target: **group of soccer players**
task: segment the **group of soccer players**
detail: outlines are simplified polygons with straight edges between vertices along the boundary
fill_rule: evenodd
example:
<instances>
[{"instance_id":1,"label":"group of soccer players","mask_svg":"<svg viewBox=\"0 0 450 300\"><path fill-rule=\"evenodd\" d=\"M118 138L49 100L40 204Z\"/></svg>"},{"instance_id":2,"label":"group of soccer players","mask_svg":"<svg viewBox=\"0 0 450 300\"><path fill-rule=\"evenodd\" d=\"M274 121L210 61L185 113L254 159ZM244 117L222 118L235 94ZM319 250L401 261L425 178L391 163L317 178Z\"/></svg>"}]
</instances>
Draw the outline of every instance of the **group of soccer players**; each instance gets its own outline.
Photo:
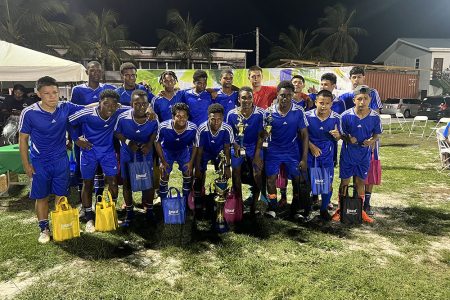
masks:
<instances>
[{"instance_id":1,"label":"group of soccer players","mask_svg":"<svg viewBox=\"0 0 450 300\"><path fill-rule=\"evenodd\" d=\"M164 90L155 96L147 87L136 83L136 67L130 63L123 63L120 70L124 85L119 88L100 83L102 72L100 64L94 61L87 65L88 82L73 88L71 102L59 101L57 81L50 77L42 77L37 82L37 93L41 101L23 110L20 120L20 152L25 171L32 180L30 198L36 200L36 209L40 230L39 243L50 241L48 214L48 196L54 194L57 201L68 194L69 182L69 163L66 150L67 135L75 142L74 151L82 181L80 197L86 222L85 232L95 232L95 223L92 207L92 196L95 178L104 175L112 200L116 201L118 194L118 176L122 179L126 216L121 225L128 226L133 223L134 215L129 162L146 161L151 168L156 163L155 176L149 189L142 191L142 199L148 221L154 222L153 203L154 191L158 190L161 199L167 197L170 174L175 161L183 175L182 191L185 198L192 192L195 206L194 216L198 218L204 208L204 186L208 161L217 162L220 151L225 155L224 176L232 179L234 193L242 200L242 174L244 169L249 169L252 179L251 197L249 203L251 215L255 213L255 205L260 196L268 201L267 214L274 217L286 199L286 187L281 187L281 200L278 199L276 181L281 169L285 169L293 188L291 215L308 219L312 207L300 193L301 186L308 180L308 167L321 166L329 170L331 184L337 160L337 140L343 140L339 164L341 182L339 195L344 195L352 177L366 212L370 213L370 188L364 185L373 149L377 149L377 142L382 129L377 110L382 106L375 90L363 85L364 70L355 66L350 73L354 91L337 98L331 93L336 86L336 76L330 72L321 77L321 90L316 94L303 94L304 78L298 75L273 87L262 86L262 69L256 66L249 68L250 87L235 88L232 69L221 71L221 89L207 89L207 73L201 70L194 71L192 89L180 90L176 89L177 77L173 71L163 71L159 81ZM321 194L320 218L325 221L332 220L328 208L332 194ZM371 222L371 218L364 212L364 221Z\"/></svg>"}]
</instances>

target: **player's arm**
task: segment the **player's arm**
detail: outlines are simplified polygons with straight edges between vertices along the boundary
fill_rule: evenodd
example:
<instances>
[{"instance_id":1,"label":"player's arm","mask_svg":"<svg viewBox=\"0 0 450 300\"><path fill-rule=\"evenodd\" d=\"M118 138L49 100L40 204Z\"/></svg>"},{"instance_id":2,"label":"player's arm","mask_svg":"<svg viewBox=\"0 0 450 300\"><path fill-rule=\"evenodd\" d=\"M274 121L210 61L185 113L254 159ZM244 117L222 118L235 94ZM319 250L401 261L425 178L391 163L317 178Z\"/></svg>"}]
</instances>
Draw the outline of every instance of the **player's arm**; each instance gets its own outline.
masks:
<instances>
[{"instance_id":1,"label":"player's arm","mask_svg":"<svg viewBox=\"0 0 450 300\"><path fill-rule=\"evenodd\" d=\"M35 171L33 167L29 162L29 156L28 152L29 146L29 134L24 133L20 132L19 135L19 150L23 166L24 169L27 175L30 179L35 172Z\"/></svg>"},{"instance_id":2,"label":"player's arm","mask_svg":"<svg viewBox=\"0 0 450 300\"><path fill-rule=\"evenodd\" d=\"M231 178L231 149L230 144L224 144L224 153L226 158L226 162L224 168L225 166L225 174L224 174L226 178Z\"/></svg>"},{"instance_id":3,"label":"player's arm","mask_svg":"<svg viewBox=\"0 0 450 300\"><path fill-rule=\"evenodd\" d=\"M114 134L115 137L123 144L127 145L132 152L136 152L139 148L136 142L126 138L122 133L116 131Z\"/></svg>"},{"instance_id":4,"label":"player's arm","mask_svg":"<svg viewBox=\"0 0 450 300\"><path fill-rule=\"evenodd\" d=\"M305 172L307 169L307 158L309 146L309 137L308 130L305 126L305 128L300 129L299 133L302 140L302 145L303 149L301 149L302 156L299 167Z\"/></svg>"},{"instance_id":5,"label":"player's arm","mask_svg":"<svg viewBox=\"0 0 450 300\"><path fill-rule=\"evenodd\" d=\"M146 143L140 146L140 149L145 156L153 151L153 146L155 142L156 137L156 133L153 133L150 137L149 141Z\"/></svg>"},{"instance_id":6,"label":"player's arm","mask_svg":"<svg viewBox=\"0 0 450 300\"><path fill-rule=\"evenodd\" d=\"M373 134L370 138L365 140L363 143L364 146L371 147L373 148L376 142L379 138L379 134Z\"/></svg>"},{"instance_id":7,"label":"player's arm","mask_svg":"<svg viewBox=\"0 0 450 300\"><path fill-rule=\"evenodd\" d=\"M195 177L197 178L201 178L202 176L201 172L200 171L201 162L201 158L203 154L203 147L193 147L196 149L195 160Z\"/></svg>"},{"instance_id":8,"label":"player's arm","mask_svg":"<svg viewBox=\"0 0 450 300\"><path fill-rule=\"evenodd\" d=\"M262 171L263 166L263 162L260 156L260 153L261 151L264 138L264 130L261 130L258 134L258 138L255 150L255 154L253 160L253 164L257 166L258 172L261 171Z\"/></svg>"}]
</instances>

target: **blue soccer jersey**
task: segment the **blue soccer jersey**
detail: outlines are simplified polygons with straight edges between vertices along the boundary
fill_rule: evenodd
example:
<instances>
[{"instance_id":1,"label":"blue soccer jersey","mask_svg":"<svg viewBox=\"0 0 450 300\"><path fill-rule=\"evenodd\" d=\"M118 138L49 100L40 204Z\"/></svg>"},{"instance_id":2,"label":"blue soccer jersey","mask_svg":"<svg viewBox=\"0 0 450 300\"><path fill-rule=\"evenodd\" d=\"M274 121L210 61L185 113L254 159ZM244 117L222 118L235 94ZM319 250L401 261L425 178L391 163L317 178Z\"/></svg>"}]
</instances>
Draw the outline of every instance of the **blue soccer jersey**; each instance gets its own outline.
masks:
<instances>
[{"instance_id":1,"label":"blue soccer jersey","mask_svg":"<svg viewBox=\"0 0 450 300\"><path fill-rule=\"evenodd\" d=\"M195 142L195 146L203 149L203 156L213 159L220 153L220 151L224 149L224 145L234 143L234 138L233 131L230 125L223 123L219 129L215 134L212 134L208 122L203 122L198 128Z\"/></svg>"},{"instance_id":2,"label":"blue soccer jersey","mask_svg":"<svg viewBox=\"0 0 450 300\"><path fill-rule=\"evenodd\" d=\"M263 130L263 123L265 111L261 108L254 106L253 111L250 116L246 118L242 116L242 122L244 125L244 135L243 146L247 148L255 148L259 137L259 133ZM234 135L236 142L240 143L238 135L238 129L237 125L239 121L238 107L229 112L227 116L226 123L232 127Z\"/></svg>"},{"instance_id":3,"label":"blue soccer jersey","mask_svg":"<svg viewBox=\"0 0 450 300\"><path fill-rule=\"evenodd\" d=\"M117 88L112 85L100 83L96 89L93 89L86 84L88 83L84 83L76 86L72 89L71 102L80 105L88 105L94 103L99 102L100 98L100 94L105 90L110 89L114 90Z\"/></svg>"},{"instance_id":4,"label":"blue soccer jersey","mask_svg":"<svg viewBox=\"0 0 450 300\"><path fill-rule=\"evenodd\" d=\"M383 107L380 97L377 90L372 88L369 94L371 100L369 105L369 109L370 108L377 111ZM349 109L354 107L355 105L353 100L354 98L354 93L352 92L347 92L349 93L342 94L339 98L343 101L344 101L346 109Z\"/></svg>"},{"instance_id":5,"label":"blue soccer jersey","mask_svg":"<svg viewBox=\"0 0 450 300\"><path fill-rule=\"evenodd\" d=\"M159 120L159 122L161 122L172 119L172 112L171 110L173 105L182 101L183 92L176 92L174 96L170 99L168 99L165 97L155 96L151 101L151 105Z\"/></svg>"},{"instance_id":6,"label":"blue soccer jersey","mask_svg":"<svg viewBox=\"0 0 450 300\"><path fill-rule=\"evenodd\" d=\"M217 103L221 104L224 108L224 118L225 120L229 112L237 106L238 102L238 92L236 91L232 91L232 93L228 95L229 94L224 93L222 89L217 90L217 96L214 100L215 103Z\"/></svg>"},{"instance_id":7,"label":"blue soccer jersey","mask_svg":"<svg viewBox=\"0 0 450 300\"><path fill-rule=\"evenodd\" d=\"M30 157L33 159L38 159L44 161L56 160L56 159L67 156L66 149L66 131L69 114L70 115L84 108L83 107L66 101L60 101L57 105L56 110L52 113L43 110L38 103L33 104L24 109L21 114L19 124L19 132L30 135Z\"/></svg>"},{"instance_id":8,"label":"blue soccer jersey","mask_svg":"<svg viewBox=\"0 0 450 300\"><path fill-rule=\"evenodd\" d=\"M297 142L298 138L298 132L302 129L308 127L308 122L304 114L304 110L299 106L292 104L286 115L281 115L278 110L278 104L271 107L273 111L272 116L273 120L271 124L272 125L271 136L270 140L269 140L266 158L269 160L283 155L299 157L298 144ZM270 108L266 111L266 115L267 115Z\"/></svg>"},{"instance_id":9,"label":"blue soccer jersey","mask_svg":"<svg viewBox=\"0 0 450 300\"><path fill-rule=\"evenodd\" d=\"M202 93L197 94L194 89L183 90L182 102L186 103L189 106L190 112L189 120L198 126L204 122L208 120L208 107L213 103L210 92L204 91L200 92Z\"/></svg>"},{"instance_id":10,"label":"blue soccer jersey","mask_svg":"<svg viewBox=\"0 0 450 300\"><path fill-rule=\"evenodd\" d=\"M142 90L146 92L147 92L148 101L150 102L153 98L154 96L147 88L142 85L138 84L136 84L134 89L129 90L127 89L123 86L116 89L115 90L119 95L120 97L119 102L123 105L131 106L131 96L135 89L136 90Z\"/></svg>"},{"instance_id":11,"label":"blue soccer jersey","mask_svg":"<svg viewBox=\"0 0 450 300\"><path fill-rule=\"evenodd\" d=\"M321 151L321 155L316 158L308 151L308 166L314 166L315 160L320 166L327 167L333 167L334 163L333 158L336 145L334 137L328 132L337 128L340 133L342 133L341 116L337 113L332 111L328 118L322 121L317 115L315 110L310 110L305 113L306 118L309 124L308 129L308 133L310 142L317 146Z\"/></svg>"},{"instance_id":12,"label":"blue soccer jersey","mask_svg":"<svg viewBox=\"0 0 450 300\"><path fill-rule=\"evenodd\" d=\"M130 140L138 144L144 144L149 142L151 135L156 134L158 127L158 120L148 120L144 123L140 124L135 121L133 117L133 108L124 112L119 115L115 127L115 132L122 134L125 138ZM121 152L121 161L130 161L134 159L134 154L125 143L121 143L120 154ZM142 154L139 150L136 154L136 156L139 161L142 160ZM152 155L151 151L146 157L147 160L152 161Z\"/></svg>"},{"instance_id":13,"label":"blue soccer jersey","mask_svg":"<svg viewBox=\"0 0 450 300\"><path fill-rule=\"evenodd\" d=\"M173 120L168 120L161 123L158 128L158 132L157 136L156 141L161 143L163 150L171 153L175 153L184 151L188 151L188 149L194 145L195 140L197 133L197 126L193 123L189 121L187 123L186 129L181 133L176 132L173 126Z\"/></svg>"},{"instance_id":14,"label":"blue soccer jersey","mask_svg":"<svg viewBox=\"0 0 450 300\"><path fill-rule=\"evenodd\" d=\"M130 109L130 107L121 107L110 117L106 120L102 119L99 113L99 107L87 107L69 116L69 121L72 126L81 127L81 134L93 145L91 150L95 151L95 154L100 156L108 152L114 152L113 141L113 132L119 115L123 112Z\"/></svg>"}]
</instances>

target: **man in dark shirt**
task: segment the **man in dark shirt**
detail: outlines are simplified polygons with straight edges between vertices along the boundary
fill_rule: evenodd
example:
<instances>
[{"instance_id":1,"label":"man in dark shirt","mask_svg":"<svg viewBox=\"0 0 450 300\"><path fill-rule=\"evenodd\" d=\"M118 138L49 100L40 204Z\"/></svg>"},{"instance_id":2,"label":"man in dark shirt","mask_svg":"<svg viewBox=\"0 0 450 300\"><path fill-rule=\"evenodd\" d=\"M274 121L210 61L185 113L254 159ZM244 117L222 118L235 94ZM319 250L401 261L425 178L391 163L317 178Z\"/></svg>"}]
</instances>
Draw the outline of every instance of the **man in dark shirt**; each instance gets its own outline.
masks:
<instances>
[{"instance_id":1,"label":"man in dark shirt","mask_svg":"<svg viewBox=\"0 0 450 300\"><path fill-rule=\"evenodd\" d=\"M26 90L24 86L20 84L16 84L13 88L13 95L6 95L5 99L1 108L1 112L5 120L11 115L15 115L19 116L21 111L26 107L36 102L26 96Z\"/></svg>"}]
</instances>

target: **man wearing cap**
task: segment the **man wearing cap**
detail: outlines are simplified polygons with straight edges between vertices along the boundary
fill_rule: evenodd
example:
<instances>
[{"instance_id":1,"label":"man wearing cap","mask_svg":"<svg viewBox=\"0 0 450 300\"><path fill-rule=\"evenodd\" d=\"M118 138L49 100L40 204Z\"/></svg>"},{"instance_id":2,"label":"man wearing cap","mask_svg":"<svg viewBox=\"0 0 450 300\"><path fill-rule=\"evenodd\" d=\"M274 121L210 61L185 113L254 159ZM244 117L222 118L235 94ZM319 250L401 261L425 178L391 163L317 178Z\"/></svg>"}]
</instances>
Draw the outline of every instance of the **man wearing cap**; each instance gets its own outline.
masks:
<instances>
[{"instance_id":1,"label":"man wearing cap","mask_svg":"<svg viewBox=\"0 0 450 300\"><path fill-rule=\"evenodd\" d=\"M341 181L339 191L339 198L346 194L350 180L353 176L358 195L361 201L364 202L365 187L364 182L368 175L372 151L371 151L382 132L381 120L378 113L369 107L371 90L368 86L360 85L353 90L355 107L347 110L342 114L342 127L343 133L342 135L343 143L341 151L339 164ZM373 221L364 210L362 213L363 221L371 223ZM339 208L334 215L332 220L339 220Z\"/></svg>"}]
</instances>

